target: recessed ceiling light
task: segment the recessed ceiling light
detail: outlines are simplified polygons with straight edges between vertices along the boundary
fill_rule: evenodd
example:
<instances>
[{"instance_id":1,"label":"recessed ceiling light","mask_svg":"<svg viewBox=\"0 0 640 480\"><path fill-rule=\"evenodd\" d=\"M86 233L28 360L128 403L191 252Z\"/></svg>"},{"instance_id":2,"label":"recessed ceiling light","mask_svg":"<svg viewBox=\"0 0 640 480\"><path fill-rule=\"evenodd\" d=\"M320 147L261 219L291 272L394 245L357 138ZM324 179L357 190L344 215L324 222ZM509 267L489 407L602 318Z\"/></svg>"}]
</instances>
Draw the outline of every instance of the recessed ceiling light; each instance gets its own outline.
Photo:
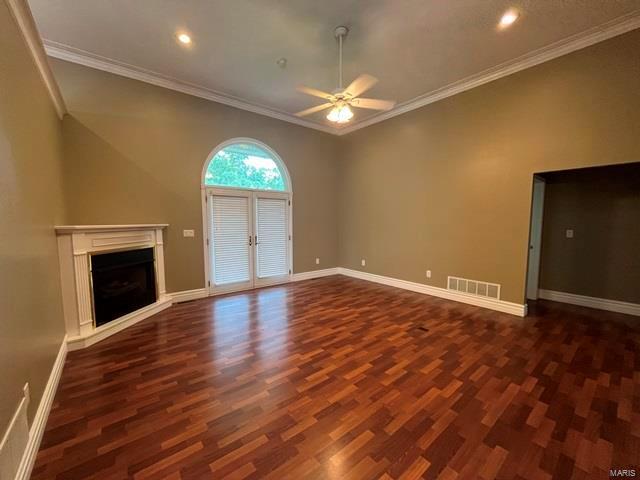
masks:
<instances>
[{"instance_id":1,"label":"recessed ceiling light","mask_svg":"<svg viewBox=\"0 0 640 480\"><path fill-rule=\"evenodd\" d=\"M191 44L192 40L190 36L189 35L185 33L182 33L177 36L179 42L185 45L187 45Z\"/></svg>"},{"instance_id":2,"label":"recessed ceiling light","mask_svg":"<svg viewBox=\"0 0 640 480\"><path fill-rule=\"evenodd\" d=\"M519 13L515 10L508 10L508 11L504 13L500 20L499 25L500 28L506 28L510 26L518 19L519 15Z\"/></svg>"}]
</instances>

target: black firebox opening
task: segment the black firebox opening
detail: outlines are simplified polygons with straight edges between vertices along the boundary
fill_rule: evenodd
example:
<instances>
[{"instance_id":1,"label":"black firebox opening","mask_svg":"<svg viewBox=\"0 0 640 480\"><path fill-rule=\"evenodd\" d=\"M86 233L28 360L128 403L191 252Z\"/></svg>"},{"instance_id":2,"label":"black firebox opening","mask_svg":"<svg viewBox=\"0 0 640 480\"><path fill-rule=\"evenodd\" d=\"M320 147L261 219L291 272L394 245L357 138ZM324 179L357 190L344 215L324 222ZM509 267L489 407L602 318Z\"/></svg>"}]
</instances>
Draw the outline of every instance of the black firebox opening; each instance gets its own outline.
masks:
<instances>
[{"instance_id":1,"label":"black firebox opening","mask_svg":"<svg viewBox=\"0 0 640 480\"><path fill-rule=\"evenodd\" d=\"M91 255L91 269L96 327L155 302L156 298L156 289L154 269L154 253L153 248L142 249Z\"/></svg>"}]
</instances>

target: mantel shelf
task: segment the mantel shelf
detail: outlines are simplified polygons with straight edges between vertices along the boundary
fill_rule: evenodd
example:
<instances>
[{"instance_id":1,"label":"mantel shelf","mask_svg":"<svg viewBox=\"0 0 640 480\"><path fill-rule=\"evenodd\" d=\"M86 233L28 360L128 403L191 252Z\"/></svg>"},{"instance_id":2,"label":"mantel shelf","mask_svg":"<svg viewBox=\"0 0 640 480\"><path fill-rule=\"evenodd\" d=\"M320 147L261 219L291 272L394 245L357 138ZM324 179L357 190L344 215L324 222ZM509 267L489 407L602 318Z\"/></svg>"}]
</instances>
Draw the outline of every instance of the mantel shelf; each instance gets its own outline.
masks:
<instances>
[{"instance_id":1,"label":"mantel shelf","mask_svg":"<svg viewBox=\"0 0 640 480\"><path fill-rule=\"evenodd\" d=\"M165 228L170 224L162 224L134 224L112 225L66 225L54 226L56 233L60 234L78 232L124 231L137 230Z\"/></svg>"}]
</instances>

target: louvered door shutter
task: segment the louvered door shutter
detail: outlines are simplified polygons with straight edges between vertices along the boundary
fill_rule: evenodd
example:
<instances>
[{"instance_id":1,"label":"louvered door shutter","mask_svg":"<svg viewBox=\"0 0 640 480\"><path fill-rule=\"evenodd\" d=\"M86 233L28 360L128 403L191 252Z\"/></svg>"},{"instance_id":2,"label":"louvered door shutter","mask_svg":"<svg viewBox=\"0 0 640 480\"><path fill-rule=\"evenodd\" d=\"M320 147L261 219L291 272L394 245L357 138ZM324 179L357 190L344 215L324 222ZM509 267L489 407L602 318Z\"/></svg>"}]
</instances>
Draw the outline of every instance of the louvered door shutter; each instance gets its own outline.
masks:
<instances>
[{"instance_id":1,"label":"louvered door shutter","mask_svg":"<svg viewBox=\"0 0 640 480\"><path fill-rule=\"evenodd\" d=\"M288 255L288 231L287 200L279 198L262 198L258 197L256 201L257 251L257 277L261 279L289 274Z\"/></svg>"},{"instance_id":2,"label":"louvered door shutter","mask_svg":"<svg viewBox=\"0 0 640 480\"><path fill-rule=\"evenodd\" d=\"M238 196L222 196L214 195L210 198L212 202L210 224L211 231L209 237L212 241L213 277L215 285L231 284L251 281L250 252L249 242L250 228L250 198Z\"/></svg>"}]
</instances>

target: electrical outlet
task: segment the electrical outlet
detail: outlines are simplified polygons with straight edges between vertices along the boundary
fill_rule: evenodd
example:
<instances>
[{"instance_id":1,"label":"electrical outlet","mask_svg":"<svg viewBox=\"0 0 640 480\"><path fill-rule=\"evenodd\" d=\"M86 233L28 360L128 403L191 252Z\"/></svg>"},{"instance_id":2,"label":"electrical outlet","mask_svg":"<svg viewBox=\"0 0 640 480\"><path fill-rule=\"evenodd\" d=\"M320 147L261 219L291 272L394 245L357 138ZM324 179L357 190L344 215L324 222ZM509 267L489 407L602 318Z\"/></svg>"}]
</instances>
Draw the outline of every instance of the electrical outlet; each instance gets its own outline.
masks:
<instances>
[{"instance_id":1,"label":"electrical outlet","mask_svg":"<svg viewBox=\"0 0 640 480\"><path fill-rule=\"evenodd\" d=\"M426 278L431 278L431 270L426 270Z\"/></svg>"},{"instance_id":2,"label":"electrical outlet","mask_svg":"<svg viewBox=\"0 0 640 480\"><path fill-rule=\"evenodd\" d=\"M566 238L574 238L574 233L573 229L567 229L566 232Z\"/></svg>"},{"instance_id":3,"label":"electrical outlet","mask_svg":"<svg viewBox=\"0 0 640 480\"><path fill-rule=\"evenodd\" d=\"M193 229L189 229L187 230L183 230L183 237L194 237L195 235L195 233Z\"/></svg>"},{"instance_id":4,"label":"electrical outlet","mask_svg":"<svg viewBox=\"0 0 640 480\"><path fill-rule=\"evenodd\" d=\"M316 265L319 265L320 264L320 260L321 259L317 258L315 260Z\"/></svg>"},{"instance_id":5,"label":"electrical outlet","mask_svg":"<svg viewBox=\"0 0 640 480\"><path fill-rule=\"evenodd\" d=\"M366 266L366 261L365 259L361 259L361 266Z\"/></svg>"}]
</instances>

